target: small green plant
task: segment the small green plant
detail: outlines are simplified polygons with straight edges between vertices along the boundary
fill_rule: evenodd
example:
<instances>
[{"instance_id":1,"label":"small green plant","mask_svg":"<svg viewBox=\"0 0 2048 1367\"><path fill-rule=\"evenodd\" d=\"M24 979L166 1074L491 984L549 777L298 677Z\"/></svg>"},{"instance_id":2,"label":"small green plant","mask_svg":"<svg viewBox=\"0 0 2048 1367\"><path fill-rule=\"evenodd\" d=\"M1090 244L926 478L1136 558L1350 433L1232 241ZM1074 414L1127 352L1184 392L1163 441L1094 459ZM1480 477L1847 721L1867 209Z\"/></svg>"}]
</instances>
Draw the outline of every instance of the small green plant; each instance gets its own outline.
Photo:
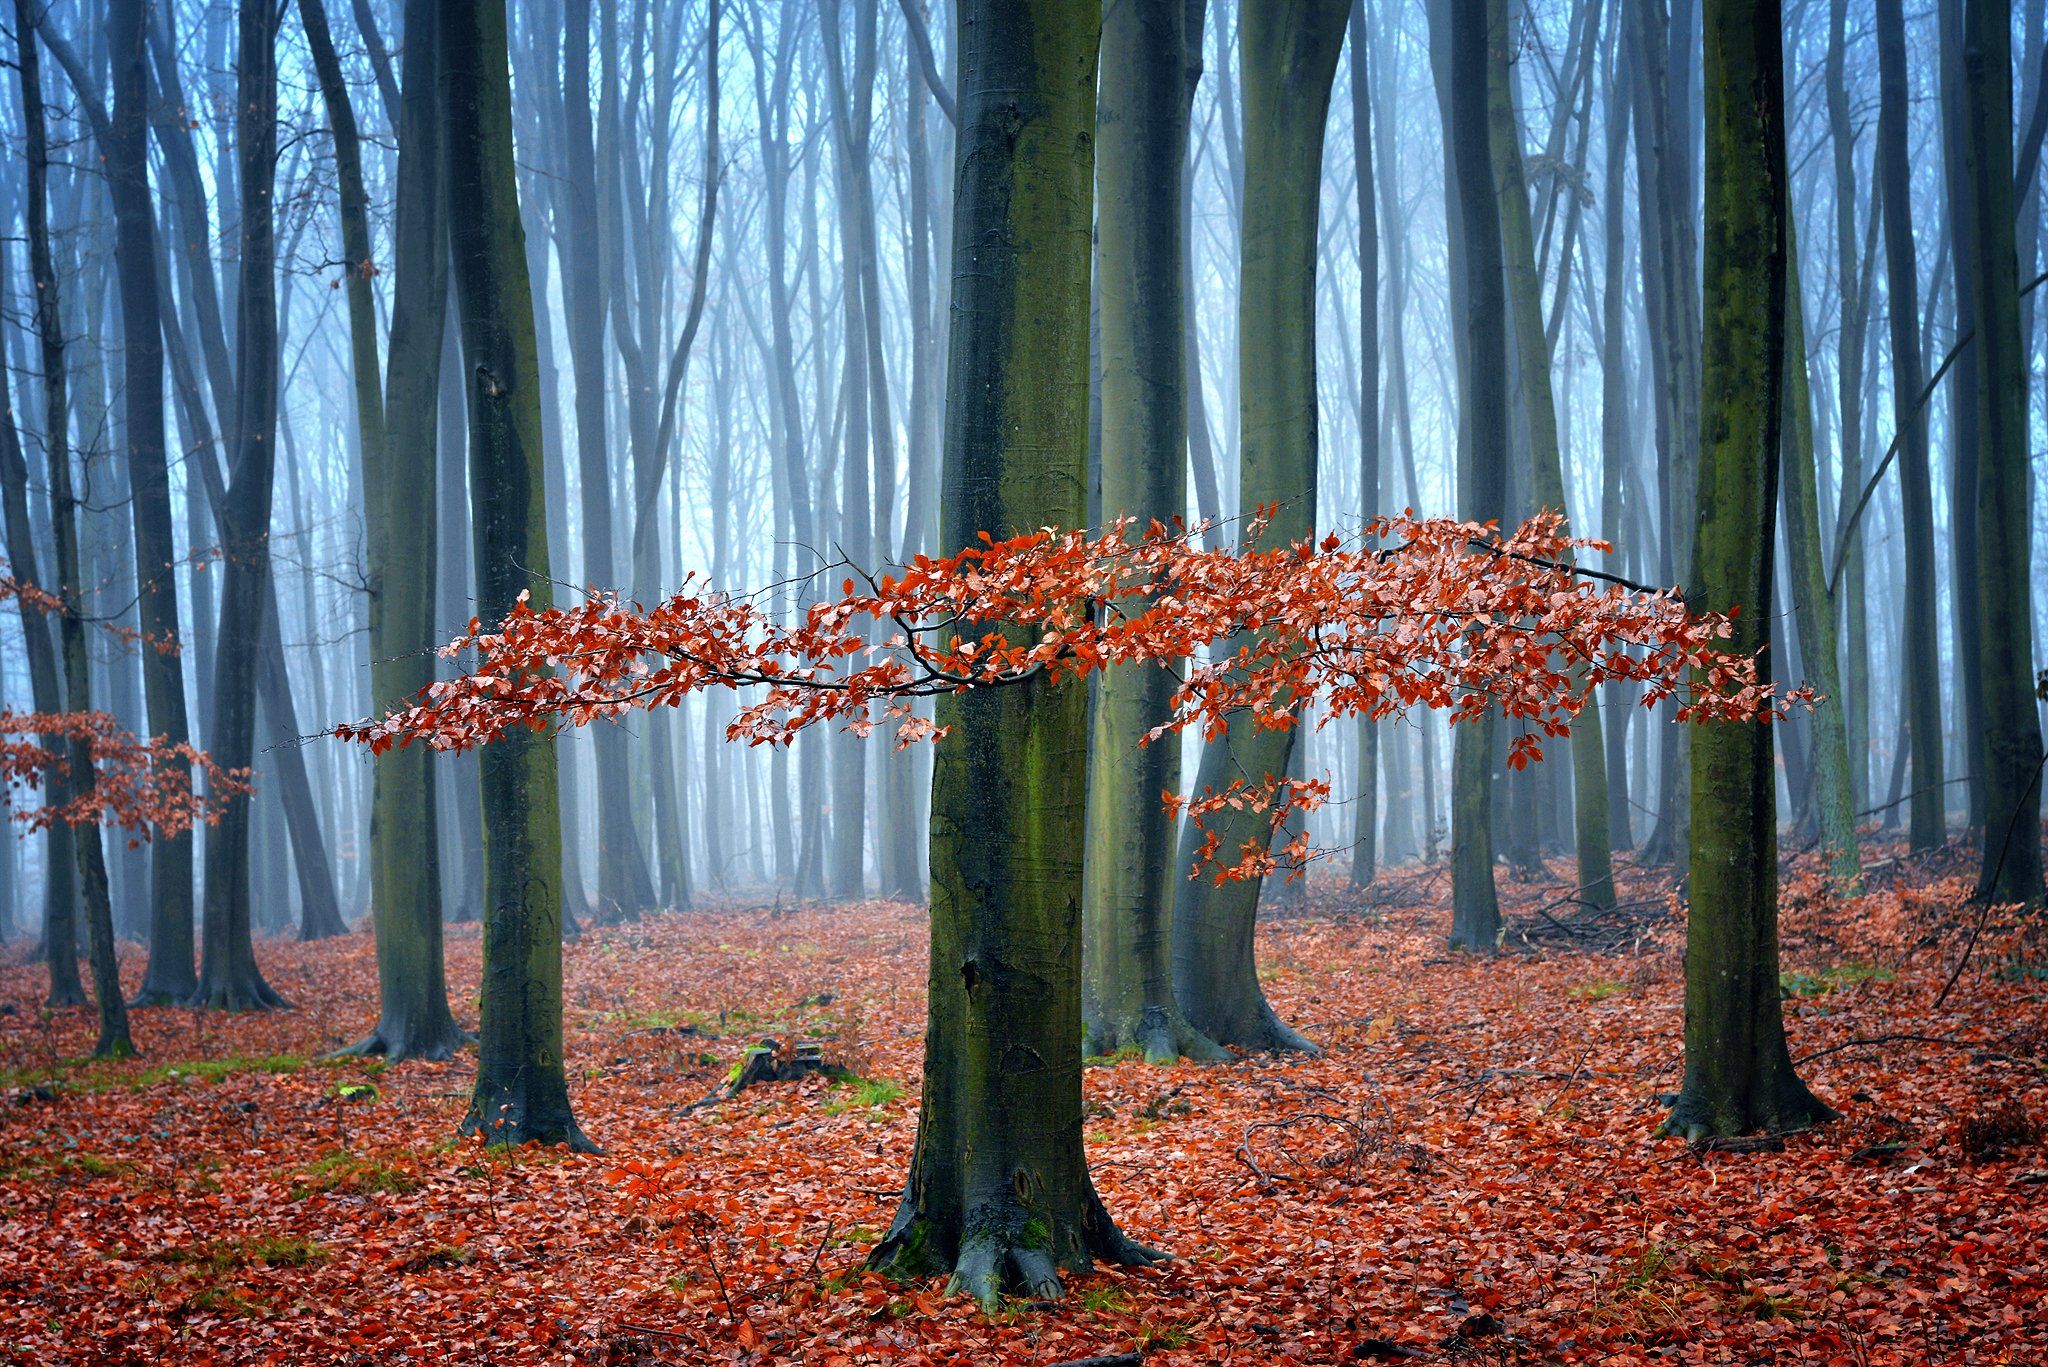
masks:
<instances>
[{"instance_id":1,"label":"small green plant","mask_svg":"<svg viewBox=\"0 0 2048 1367\"><path fill-rule=\"evenodd\" d=\"M1897 976L1890 970L1878 965L1850 962L1815 970L1797 970L1780 972L1781 997L1793 999L1812 1000L1824 997L1843 987L1868 982L1891 982Z\"/></svg>"},{"instance_id":2,"label":"small green plant","mask_svg":"<svg viewBox=\"0 0 2048 1367\"><path fill-rule=\"evenodd\" d=\"M405 1255L393 1264L392 1270L401 1274L464 1266L474 1259L474 1251L464 1244L433 1244Z\"/></svg>"},{"instance_id":3,"label":"small green plant","mask_svg":"<svg viewBox=\"0 0 2048 1367\"><path fill-rule=\"evenodd\" d=\"M158 1065L144 1071L135 1081L136 1087L150 1087L166 1081L214 1083L239 1073L256 1072L275 1074L294 1073L307 1066L308 1060L304 1055L282 1054L256 1057L237 1055L216 1059L184 1060Z\"/></svg>"},{"instance_id":4,"label":"small green plant","mask_svg":"<svg viewBox=\"0 0 2048 1367\"><path fill-rule=\"evenodd\" d=\"M1600 979L1590 981L1567 988L1567 996L1577 1000L1591 1002L1600 1002L1627 991L1626 985L1616 981Z\"/></svg>"},{"instance_id":5,"label":"small green plant","mask_svg":"<svg viewBox=\"0 0 2048 1367\"><path fill-rule=\"evenodd\" d=\"M878 1113L904 1096L904 1088L890 1079L853 1077L843 1078L834 1077L831 1081L833 1094L822 1107L826 1115L838 1115L854 1109L864 1109Z\"/></svg>"},{"instance_id":6,"label":"small green plant","mask_svg":"<svg viewBox=\"0 0 2048 1367\"><path fill-rule=\"evenodd\" d=\"M1140 1352L1177 1350L1187 1346L1194 1339L1194 1330L1188 1325L1155 1325L1147 1323L1140 1326L1136 1334L1136 1342Z\"/></svg>"},{"instance_id":7,"label":"small green plant","mask_svg":"<svg viewBox=\"0 0 2048 1367\"><path fill-rule=\"evenodd\" d=\"M306 1180L292 1188L292 1199L303 1199L310 1194L339 1192L354 1195L364 1195L376 1193L403 1194L418 1189L418 1179L403 1170L371 1158L337 1150L317 1160L305 1169Z\"/></svg>"},{"instance_id":8,"label":"small green plant","mask_svg":"<svg viewBox=\"0 0 2048 1367\"><path fill-rule=\"evenodd\" d=\"M1129 1296L1111 1286L1093 1286L1082 1289L1079 1298L1081 1308L1092 1313L1101 1314L1121 1314L1127 1312L1131 1305Z\"/></svg>"}]
</instances>

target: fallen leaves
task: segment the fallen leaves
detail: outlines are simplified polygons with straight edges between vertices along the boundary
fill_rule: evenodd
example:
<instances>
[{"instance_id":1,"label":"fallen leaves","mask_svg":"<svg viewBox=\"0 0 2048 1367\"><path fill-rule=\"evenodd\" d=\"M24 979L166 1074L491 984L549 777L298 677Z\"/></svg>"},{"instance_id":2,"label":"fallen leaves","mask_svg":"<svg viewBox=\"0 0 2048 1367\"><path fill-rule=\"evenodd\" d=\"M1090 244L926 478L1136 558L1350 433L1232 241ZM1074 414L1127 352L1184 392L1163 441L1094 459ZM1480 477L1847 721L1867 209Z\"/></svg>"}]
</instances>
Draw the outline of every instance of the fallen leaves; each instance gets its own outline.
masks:
<instances>
[{"instance_id":1,"label":"fallen leaves","mask_svg":"<svg viewBox=\"0 0 2048 1367\"><path fill-rule=\"evenodd\" d=\"M1790 876L1784 964L1830 988L1785 1002L1795 1055L1824 1050L1804 1071L1845 1119L1763 1152L1701 1152L1648 1137L1680 1072L1681 920L1654 909L1621 953L1538 945L1491 961L1442 951L1445 912L1417 867L1384 874L1374 907L1316 881L1305 913L1260 928L1260 957L1275 1006L1327 1053L1166 1068L1106 1060L1084 1073L1094 1180L1124 1229L1178 1256L1162 1269L1070 1278L1065 1301L986 1316L934 1283L898 1285L859 1267L893 1214L914 1138L925 933L920 911L895 905L773 910L738 906L591 930L567 950L568 1061L579 1117L607 1155L488 1151L455 1139L474 1063L319 1060L375 1017L370 937L260 945L267 972L299 1009L232 1017L157 1008L135 1013L146 1062L89 1063L90 1013L40 1017L40 968L0 968L0 1360L39 1362L1056 1363L1141 1352L1146 1364L1448 1361L1912 1364L2048 1360L2048 1215L2042 1142L2013 1117L2048 1118L2048 982L2024 926L1990 938L1942 1011L1929 1009L1958 948L1956 888L1939 868L1841 902L1799 866ZM829 1060L909 1090L864 1093L815 1074L689 1112L765 1036L823 1043ZM1509 925L1534 929L1565 878L1502 884ZM479 947L473 929L449 928L453 997L473 994ZM1623 901L1661 906L1661 874L1623 869Z\"/></svg>"}]
</instances>

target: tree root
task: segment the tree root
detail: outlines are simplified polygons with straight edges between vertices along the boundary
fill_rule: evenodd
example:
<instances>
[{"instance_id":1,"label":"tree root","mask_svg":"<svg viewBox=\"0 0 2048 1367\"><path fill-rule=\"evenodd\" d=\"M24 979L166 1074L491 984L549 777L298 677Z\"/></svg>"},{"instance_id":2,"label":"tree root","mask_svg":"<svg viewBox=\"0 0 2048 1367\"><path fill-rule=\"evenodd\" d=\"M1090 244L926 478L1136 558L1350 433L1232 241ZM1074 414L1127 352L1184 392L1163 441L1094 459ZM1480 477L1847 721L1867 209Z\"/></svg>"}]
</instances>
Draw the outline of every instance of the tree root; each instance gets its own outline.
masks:
<instances>
[{"instance_id":1,"label":"tree root","mask_svg":"<svg viewBox=\"0 0 2048 1367\"><path fill-rule=\"evenodd\" d=\"M392 1064L410 1060L443 1061L454 1056L461 1048L477 1042L474 1033L455 1027L435 1038L422 1041L413 1038L413 1032L388 1028L381 1022L371 1033L353 1044L338 1048L320 1056L324 1060L364 1057L381 1057Z\"/></svg>"}]
</instances>

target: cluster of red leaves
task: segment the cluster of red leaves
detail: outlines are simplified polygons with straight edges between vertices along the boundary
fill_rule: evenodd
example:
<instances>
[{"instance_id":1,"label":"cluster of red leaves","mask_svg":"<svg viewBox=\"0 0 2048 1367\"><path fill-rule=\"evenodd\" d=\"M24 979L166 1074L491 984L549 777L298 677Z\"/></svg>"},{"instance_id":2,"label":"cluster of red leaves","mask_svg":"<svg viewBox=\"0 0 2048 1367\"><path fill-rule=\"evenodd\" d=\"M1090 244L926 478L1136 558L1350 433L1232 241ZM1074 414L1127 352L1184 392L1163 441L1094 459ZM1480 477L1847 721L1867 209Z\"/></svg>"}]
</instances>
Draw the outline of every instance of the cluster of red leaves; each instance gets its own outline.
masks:
<instances>
[{"instance_id":1,"label":"cluster of red leaves","mask_svg":"<svg viewBox=\"0 0 2048 1367\"><path fill-rule=\"evenodd\" d=\"M1076 679L1110 666L1161 665L1179 670L1170 716L1147 740L1194 727L1213 740L1237 717L1264 729L1292 728L1312 706L1322 717L1388 717L1421 705L1469 722L1491 711L1514 721L1508 760L1517 769L1541 757L1544 740L1563 736L1602 683L1633 681L1646 707L1677 697L1682 720L1759 720L1775 716L1785 701L1759 679L1755 661L1720 647L1732 630L1726 617L1690 613L1674 594L1593 581L1573 569L1571 554L1603 544L1567 537L1560 516L1544 513L1504 538L1490 525L1408 516L1372 520L1358 537L1261 546L1269 514L1250 525L1245 550L1208 549L1186 528L1154 523L1140 536L1126 518L1099 534L1048 529L973 546L939 560L921 555L899 575L842 584L842 595L780 622L771 605L696 581L650 609L599 592L576 606L535 611L525 601L493 628L477 620L443 653L475 657L467 674L429 685L409 707L335 732L376 752L417 741L453 751L488 742L518 727L547 731L674 704L713 687L756 690L728 724L727 739L786 745L805 727L828 722L865 736L880 706L902 745L941 733L913 700L968 689ZM1272 827L1327 798L1327 783L1264 774L1183 804L1198 826L1224 807L1263 811ZM1265 839L1249 841L1218 878L1266 874L1274 863ZM1220 837L1211 831L1201 859L1213 863Z\"/></svg>"},{"instance_id":2,"label":"cluster of red leaves","mask_svg":"<svg viewBox=\"0 0 2048 1367\"><path fill-rule=\"evenodd\" d=\"M51 826L102 823L119 826L135 840L183 834L197 824L215 824L225 801L250 790L247 770L225 770L198 748L161 737L138 739L106 712L23 713L0 708L0 782L11 792L39 790L53 774L74 778L73 746L82 746L92 771L90 784L72 782L67 799L34 804L12 803L14 818L34 831ZM205 779L203 787L194 784L195 773Z\"/></svg>"},{"instance_id":3,"label":"cluster of red leaves","mask_svg":"<svg viewBox=\"0 0 2048 1367\"><path fill-rule=\"evenodd\" d=\"M987 1317L934 1282L899 1286L858 1268L893 1209L914 1141L925 918L914 908L723 909L594 930L568 949L565 979L573 1100L605 1158L449 1144L475 1065L306 1060L360 1035L377 1014L371 936L258 946L270 978L300 1009L238 1017L153 1007L135 1014L144 1061L89 1063L90 1011L40 1018L41 968L0 966L0 1361L51 1363L566 1363L1047 1364L1144 1348L1147 1367L1223 1362L1821 1363L1865 1367L2048 1362L2047 1147L2037 1138L1986 1150L1979 1121L2013 1109L2048 1122L2048 945L2001 919L1944 1007L1932 1005L1973 921L1963 870L1887 859L1863 898L1835 900L1805 859L1786 885L1785 969L1810 981L1786 1001L1792 1047L1806 1077L1845 1117L1774 1152L1700 1152L1650 1135L1681 1075L1682 918L1657 914L1632 952L1589 953L1537 914L1571 884L1562 864L1543 883L1502 882L1512 952L1492 961L1443 953L1445 870L1397 868L1366 907L1312 885L1305 914L1260 926L1262 974L1279 1010L1327 1053L1163 1069L1129 1061L1085 1070L1088 1151L1097 1185L1125 1230L1179 1256L1161 1269L1070 1278L1067 1299ZM761 1036L823 1040L832 1056L906 1091L869 1100L817 1078L690 1110ZM475 928L450 928L451 996L471 1001L479 962ZM1662 874L1623 867L1624 902L1658 901L1669 891Z\"/></svg>"}]
</instances>

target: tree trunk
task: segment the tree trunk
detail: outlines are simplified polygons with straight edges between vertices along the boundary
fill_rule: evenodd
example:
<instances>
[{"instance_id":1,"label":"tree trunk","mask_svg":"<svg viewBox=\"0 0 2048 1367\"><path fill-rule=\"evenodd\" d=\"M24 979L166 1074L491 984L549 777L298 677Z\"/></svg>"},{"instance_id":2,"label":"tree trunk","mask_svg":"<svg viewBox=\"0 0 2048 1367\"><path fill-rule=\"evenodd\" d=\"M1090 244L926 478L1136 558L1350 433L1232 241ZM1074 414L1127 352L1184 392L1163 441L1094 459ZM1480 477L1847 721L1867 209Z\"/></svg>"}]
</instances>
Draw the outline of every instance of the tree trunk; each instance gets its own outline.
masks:
<instances>
[{"instance_id":1,"label":"tree trunk","mask_svg":"<svg viewBox=\"0 0 2048 1367\"><path fill-rule=\"evenodd\" d=\"M1907 125L1909 94L1901 0L1876 0L1876 24L1880 71L1880 97L1876 157L1882 197L1887 264L1894 420L1901 434L1899 462L1905 529L1904 640L1920 644L1901 652L1910 731L1912 774L1909 826L1910 846L1917 851L1938 847L1945 839L1943 768L1938 640L1937 585L1926 416L1916 402L1923 383Z\"/></svg>"},{"instance_id":2,"label":"tree trunk","mask_svg":"<svg viewBox=\"0 0 2048 1367\"><path fill-rule=\"evenodd\" d=\"M1507 356L1502 241L1486 105L1476 96L1488 82L1488 0L1448 0L1448 88L1464 96L1452 98L1447 154L1453 169L1454 214L1459 224L1463 256L1458 491L1460 517L1474 521L1502 521L1506 513L1508 433ZM1450 942L1455 947L1491 954L1497 947L1501 926L1494 880L1492 797L1496 721L1490 712L1456 730L1452 784L1453 920Z\"/></svg>"},{"instance_id":3,"label":"tree trunk","mask_svg":"<svg viewBox=\"0 0 2048 1367\"><path fill-rule=\"evenodd\" d=\"M440 119L444 140L446 209L462 326L479 617L499 622L523 600L536 612L551 605L536 344L513 157L504 0L438 7ZM561 847L554 742L546 736L524 731L482 748L479 759L485 839L484 954L477 1079L463 1130L496 1144L535 1141L591 1149L571 1114L563 1061L561 969Z\"/></svg>"},{"instance_id":4,"label":"tree trunk","mask_svg":"<svg viewBox=\"0 0 2048 1367\"><path fill-rule=\"evenodd\" d=\"M1238 322L1240 369L1240 512L1248 516L1269 504L1278 508L1265 534L1268 544L1286 544L1312 535L1316 516L1317 434L1314 307L1317 230L1325 122L1349 7L1347 0L1292 0L1246 11L1239 26L1245 142L1263 151L1247 163ZM1257 980L1253 939L1261 879L1187 878L1202 837L1185 822L1174 874L1179 881L1173 932L1175 994L1189 1022L1217 1043L1256 1049L1313 1049L1307 1040L1277 1019ZM1293 730L1264 730L1245 716L1202 752L1195 790L1219 790L1240 774L1253 781L1286 775L1296 738ZM1266 834L1264 813L1220 813L1212 827L1228 852Z\"/></svg>"},{"instance_id":5,"label":"tree trunk","mask_svg":"<svg viewBox=\"0 0 2048 1367\"><path fill-rule=\"evenodd\" d=\"M1373 154L1368 39L1363 0L1353 0L1349 22L1350 77L1358 228L1360 290L1358 427L1361 515L1368 519L1386 511L1383 502L1380 441L1379 232ZM1369 888L1375 879L1380 856L1377 827L1382 805L1378 772L1381 726L1369 717L1358 721L1356 804L1353 823L1350 881L1354 889Z\"/></svg>"},{"instance_id":6,"label":"tree trunk","mask_svg":"<svg viewBox=\"0 0 2048 1367\"><path fill-rule=\"evenodd\" d=\"M1104 17L1096 160L1101 358L1101 521L1131 516L1136 536L1150 520L1168 522L1186 510L1186 388L1180 184L1189 117L1184 0L1114 5ZM1137 1047L1152 1061L1226 1055L1186 1022L1174 1000L1170 949L1174 883L1173 823L1160 797L1179 788L1179 737L1143 740L1170 715L1173 674L1164 667L1132 666L1105 672L1097 682L1089 750L1083 1010L1089 1053Z\"/></svg>"},{"instance_id":7,"label":"tree trunk","mask_svg":"<svg viewBox=\"0 0 2048 1367\"><path fill-rule=\"evenodd\" d=\"M1491 153L1498 195L1507 287L1529 443L1534 503L1570 518L1559 439L1551 369L1551 349L1543 320L1541 271L1536 256L1522 152L1520 123L1513 91L1513 71L1507 58L1508 0L1489 0L1493 42L1489 43L1488 104ZM1612 908L1615 900L1609 831L1604 742L1599 708L1589 706L1575 719L1570 736L1573 826L1577 855L1577 898L1599 911Z\"/></svg>"},{"instance_id":8,"label":"tree trunk","mask_svg":"<svg viewBox=\"0 0 2048 1367\"><path fill-rule=\"evenodd\" d=\"M1768 681L1776 497L1785 378L1785 304L1790 239L1781 17L1778 0L1710 0L1706 7L1705 291L1698 555L1688 600L1700 611L1740 610L1727 649L1757 656L1759 677ZM1785 1040L1779 988L1776 807L1772 727L1746 720L1699 726L1692 745L1692 803L1684 1083L1666 1127L1689 1138L1800 1127L1832 1117L1796 1076Z\"/></svg>"},{"instance_id":9,"label":"tree trunk","mask_svg":"<svg viewBox=\"0 0 2048 1367\"><path fill-rule=\"evenodd\" d=\"M1826 594L1826 576L1821 555L1816 456L1796 237L1788 221L1785 373L1788 406L1783 416L1783 514L1788 536L1787 559L1803 674L1825 699L1812 717L1814 806L1823 851L1833 877L1846 889L1854 889L1860 880L1860 860L1849 774L1851 761L1841 691L1834 612Z\"/></svg>"},{"instance_id":10,"label":"tree trunk","mask_svg":"<svg viewBox=\"0 0 2048 1367\"><path fill-rule=\"evenodd\" d=\"M604 589L618 588L607 433L604 277L601 268L599 202L589 94L590 0L568 0L564 12L564 203L572 249L562 253L562 284L574 378L581 499L584 584ZM596 780L598 893L600 913L608 917L634 917L658 905L630 805L628 734L621 726L606 722L593 728Z\"/></svg>"},{"instance_id":11,"label":"tree trunk","mask_svg":"<svg viewBox=\"0 0 2048 1367\"><path fill-rule=\"evenodd\" d=\"M47 195L48 156L35 29L28 0L17 0L18 73L22 91L28 175L26 213L45 408L44 436L57 593L62 600L59 631L68 710L86 710L93 705L82 605L76 498L70 464L68 387L60 304L61 284L53 263ZM72 841L80 904L87 932L99 1026L94 1057L124 1057L133 1053L116 959L107 873L98 824L86 823L75 828ZM72 1005L83 998L76 971L75 923L68 914L50 925L46 937L52 982L50 1006ZM72 793L90 793L96 780L89 745L75 738L65 744Z\"/></svg>"},{"instance_id":12,"label":"tree trunk","mask_svg":"<svg viewBox=\"0 0 2048 1367\"><path fill-rule=\"evenodd\" d=\"M44 951L51 968L52 985L48 1006L77 1005L84 1000L75 951L77 865L72 828L58 823L48 829L45 844L44 881L45 886ZM34 541L35 531L28 504L28 470L15 423L6 366L0 363L0 513L4 513L6 549L12 575L27 585L43 587ZM17 597L27 659L32 705L37 712L54 715L65 710L57 647L47 616ZM48 801L61 804L72 796L65 767L53 764L45 772ZM0 275L5 275L7 265L4 244L0 244ZM31 148L42 147L39 133ZM189 944L186 973L190 974Z\"/></svg>"},{"instance_id":13,"label":"tree trunk","mask_svg":"<svg viewBox=\"0 0 2048 1367\"><path fill-rule=\"evenodd\" d=\"M1600 307L1602 506L1600 534L1617 548L1608 558L1610 570L1626 573L1625 498L1641 498L1641 491L1624 487L1629 448L1636 430L1630 412L1626 339L1629 327L1626 281L1626 221L1623 214L1631 103L1628 95L1627 44L1621 39L1618 19L1613 61L1604 101L1606 139L1602 213L1604 255ZM1624 851L1634 847L1628 760L1629 727L1635 708L1635 691L1624 685L1611 685L1605 706L1611 714L1605 721L1611 848Z\"/></svg>"},{"instance_id":14,"label":"tree trunk","mask_svg":"<svg viewBox=\"0 0 2048 1367\"><path fill-rule=\"evenodd\" d=\"M906 1276L951 1270L953 1283L993 1310L1006 1287L1037 1297L1057 1295L1059 1270L1085 1271L1095 1257L1142 1265L1158 1257L1123 1238L1094 1191L1083 1153L1080 957L1087 689L1035 681L1020 687L942 697L932 816L932 929L925 1069L918 1136L902 1207L870 1262ZM1075 525L1083 515L1088 381L1086 349L1098 11L1094 0L966 0L958 24L961 105L942 544L969 546L977 533Z\"/></svg>"},{"instance_id":15,"label":"tree trunk","mask_svg":"<svg viewBox=\"0 0 2048 1367\"><path fill-rule=\"evenodd\" d=\"M1978 326L1979 384L1973 399L1982 446L1975 499L1981 543L1976 587L1981 633L1986 834L1978 893L1995 901L2039 904L2044 893L2040 832L2041 728L2035 705L2030 545L2029 444L2026 397L2028 350L2020 331L2010 139L2013 128L2009 14L2004 5L1965 0L1963 23L1964 188L1976 259L1970 282Z\"/></svg>"},{"instance_id":16,"label":"tree trunk","mask_svg":"<svg viewBox=\"0 0 2048 1367\"><path fill-rule=\"evenodd\" d=\"M216 689L208 737L213 757L224 768L246 768L253 762L261 645L270 579L268 532L274 474L277 418L277 356L273 187L276 155L275 43L277 6L245 0L239 11L237 162L242 193L235 441L226 497L216 510L225 562L215 671ZM276 1008L286 1004L264 980L255 962L252 943L250 837L254 794L231 797L206 842L205 915L200 978L195 1005L232 1010Z\"/></svg>"},{"instance_id":17,"label":"tree trunk","mask_svg":"<svg viewBox=\"0 0 2048 1367\"><path fill-rule=\"evenodd\" d=\"M370 245L357 156L339 148L355 141L354 122L319 0L301 0L344 172L342 222L349 261L366 263L348 275L368 538L373 706L381 709L410 699L433 680L436 481L417 477L435 465L441 356L447 298L447 257L436 98L436 39L432 0L408 0L399 148L388 388L379 384L374 311L367 266ZM450 1012L445 985L438 827L432 751L416 746L392 749L374 760L369 857L379 982L379 1019L352 1051L392 1058L449 1058L466 1038ZM403 469L394 457L401 449L409 454Z\"/></svg>"},{"instance_id":18,"label":"tree trunk","mask_svg":"<svg viewBox=\"0 0 2048 1367\"><path fill-rule=\"evenodd\" d=\"M116 218L116 263L123 324L124 423L141 629L150 640L165 647L141 650L149 732L177 745L190 741L181 653L171 648L180 640L173 529L165 445L164 370L154 212L150 199L147 166L145 7L141 0L117 0L109 7L108 38L112 68L113 111L105 143L107 178ZM150 851L150 939L153 948L161 939L167 958L182 949L189 963L193 934L194 900L193 840L189 834L171 836L155 830Z\"/></svg>"}]
</instances>

